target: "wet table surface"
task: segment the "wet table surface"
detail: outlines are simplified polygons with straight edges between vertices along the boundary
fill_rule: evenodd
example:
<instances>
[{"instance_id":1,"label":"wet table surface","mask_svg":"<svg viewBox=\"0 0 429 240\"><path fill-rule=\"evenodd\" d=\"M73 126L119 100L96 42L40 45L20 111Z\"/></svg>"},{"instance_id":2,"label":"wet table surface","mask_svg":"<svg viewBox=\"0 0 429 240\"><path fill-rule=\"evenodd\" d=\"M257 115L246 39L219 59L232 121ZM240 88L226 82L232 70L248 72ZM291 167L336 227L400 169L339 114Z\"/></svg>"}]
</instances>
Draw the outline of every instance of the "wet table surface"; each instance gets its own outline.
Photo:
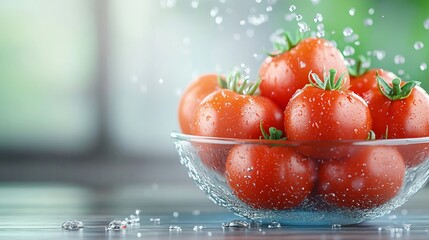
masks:
<instances>
[{"instance_id":1,"label":"wet table surface","mask_svg":"<svg viewBox=\"0 0 429 240\"><path fill-rule=\"evenodd\" d=\"M73 186L51 185L25 185L21 184L13 185L0 186L0 239L338 239L429 239L429 208L427 204L429 197L429 188L425 188L404 206L381 218L357 225L347 226L324 226L310 227L288 226L253 226L246 228L224 228L223 224L240 218L207 200L204 195L191 185L180 186L170 186L153 184L145 186L138 186L109 190L96 190ZM106 230L106 226L114 219L124 220L135 214L136 208L141 210L140 223L128 224L126 228L121 230ZM75 231L63 230L60 225L67 220L81 220L85 227Z\"/></svg>"}]
</instances>

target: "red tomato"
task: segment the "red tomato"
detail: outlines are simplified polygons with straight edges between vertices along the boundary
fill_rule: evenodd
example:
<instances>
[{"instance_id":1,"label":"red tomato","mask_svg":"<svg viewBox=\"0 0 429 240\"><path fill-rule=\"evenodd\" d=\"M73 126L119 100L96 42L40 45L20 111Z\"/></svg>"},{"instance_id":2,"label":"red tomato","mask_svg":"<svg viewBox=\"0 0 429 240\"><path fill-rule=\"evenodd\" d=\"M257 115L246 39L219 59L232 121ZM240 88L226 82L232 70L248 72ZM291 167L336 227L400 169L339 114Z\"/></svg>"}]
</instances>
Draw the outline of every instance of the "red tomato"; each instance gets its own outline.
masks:
<instances>
[{"instance_id":1,"label":"red tomato","mask_svg":"<svg viewBox=\"0 0 429 240\"><path fill-rule=\"evenodd\" d=\"M261 96L243 95L227 89L222 89L211 94L204 99L196 111L192 122L193 122L191 133L195 135L232 138L249 139L257 139L261 136L260 123L262 121L265 127L265 131L268 131L268 126L274 127L283 131L283 112L278 106L269 99Z\"/></svg>"},{"instance_id":2,"label":"red tomato","mask_svg":"<svg viewBox=\"0 0 429 240\"><path fill-rule=\"evenodd\" d=\"M235 194L239 199L253 208L281 210L290 209L298 206L309 196L312 191L317 173L315 165L313 161L304 157L291 148L280 146L254 145L236 145L231 151L227 158L226 167L226 178L229 185Z\"/></svg>"},{"instance_id":3,"label":"red tomato","mask_svg":"<svg viewBox=\"0 0 429 240\"><path fill-rule=\"evenodd\" d=\"M223 89L215 92L206 97L201 103L195 113L191 133L195 135L218 137L246 139L257 139L261 136L260 123L262 121L265 127L265 131L268 131L268 125L279 129L283 129L283 114L281 109L274 103L270 99L260 96L243 95L227 89ZM205 165L213 169L222 174L224 173L226 157L229 149L233 146L227 145L205 144L207 149L200 154L201 159Z\"/></svg>"},{"instance_id":4,"label":"red tomato","mask_svg":"<svg viewBox=\"0 0 429 240\"><path fill-rule=\"evenodd\" d=\"M190 84L184 91L180 100L178 108L178 114L179 124L182 132L186 134L190 134L191 130L192 119L196 109L199 104L206 96L215 91L221 89L217 82L218 76L215 74L207 74L199 77Z\"/></svg>"},{"instance_id":5,"label":"red tomato","mask_svg":"<svg viewBox=\"0 0 429 240\"><path fill-rule=\"evenodd\" d=\"M399 95L403 94L400 92L396 95L392 92L387 96L378 90L369 91L365 98L368 103L373 119L377 119L373 124L373 130L377 138L387 138L391 139L404 138L408 138L429 137L429 116L428 112L429 106L429 96L420 86L416 86L410 90L408 97L405 93L402 99ZM404 153L405 161L408 166L416 166L426 159L429 153L427 144L415 145L406 146L400 151ZM396 85L397 91L403 91L405 85L399 79L395 79L392 84ZM383 91L393 91L393 89ZM399 98L394 100L390 98ZM388 88L385 84L384 88ZM414 156L421 156L417 158Z\"/></svg>"},{"instance_id":6,"label":"red tomato","mask_svg":"<svg viewBox=\"0 0 429 240\"><path fill-rule=\"evenodd\" d=\"M384 204L397 195L402 186L405 172L405 167L402 156L394 147L384 146L369 146L363 148L351 156L341 160L324 160L319 165L319 169L317 190L318 196L333 205L340 207L363 209L370 209Z\"/></svg>"},{"instance_id":7,"label":"red tomato","mask_svg":"<svg viewBox=\"0 0 429 240\"><path fill-rule=\"evenodd\" d=\"M370 91L376 91L378 90L378 86L376 76L377 73L390 84L395 77L396 79L396 75L394 73L380 69L371 69L366 72L362 75L354 77L355 76L350 76L350 90L362 97L364 97L365 94Z\"/></svg>"},{"instance_id":8,"label":"red tomato","mask_svg":"<svg viewBox=\"0 0 429 240\"><path fill-rule=\"evenodd\" d=\"M347 89L349 85L349 77L347 68L345 64L344 59L339 50L334 47L329 41L321 38L307 38L300 42L293 48L273 57L269 57L265 60L260 68L259 74L261 79L260 90L261 95L268 97L277 103L283 110L292 96L297 90L303 88L308 82L308 74L311 71L319 75L323 74L326 69L334 68L341 74L345 73L343 89Z\"/></svg>"},{"instance_id":9,"label":"red tomato","mask_svg":"<svg viewBox=\"0 0 429 240\"><path fill-rule=\"evenodd\" d=\"M367 138L372 125L372 120L370 114L369 108L362 98L350 91L338 89L325 90L324 86L308 85L296 93L287 106L284 113L284 123L286 135L290 140L363 140ZM326 146L314 146L314 148L307 148L303 153L309 156L319 158L332 158L332 151L326 151ZM325 82L334 80L325 79Z\"/></svg>"}]
</instances>

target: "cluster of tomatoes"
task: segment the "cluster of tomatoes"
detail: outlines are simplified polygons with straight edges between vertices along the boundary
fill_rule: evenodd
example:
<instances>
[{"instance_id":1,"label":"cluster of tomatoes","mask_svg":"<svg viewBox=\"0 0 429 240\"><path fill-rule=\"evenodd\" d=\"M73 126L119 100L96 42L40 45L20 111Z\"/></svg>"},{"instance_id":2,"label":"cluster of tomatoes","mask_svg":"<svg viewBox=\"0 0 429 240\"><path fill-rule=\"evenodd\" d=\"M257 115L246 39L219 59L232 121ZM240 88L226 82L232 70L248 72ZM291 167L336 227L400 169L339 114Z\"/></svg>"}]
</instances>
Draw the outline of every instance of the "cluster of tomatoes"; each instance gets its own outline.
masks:
<instances>
[{"instance_id":1,"label":"cluster of tomatoes","mask_svg":"<svg viewBox=\"0 0 429 240\"><path fill-rule=\"evenodd\" d=\"M363 141L377 139L416 138L429 136L429 95L415 82L403 82L392 73L381 69L368 69L365 59L360 59L354 69L348 69L339 50L324 38L307 38L293 42L287 33L285 43L276 53L267 57L260 68L258 82L250 83L237 72L223 78L216 75L203 75L193 82L184 92L179 105L179 122L183 133L195 135L239 139L268 139L269 144L246 144L226 145L201 143L198 147L201 160L219 173L224 175L231 189L240 200L254 208L282 210L299 207L306 199L317 199L326 204L336 207L366 209L380 206L396 196L402 186L406 168L415 167L428 157L429 151L426 144L399 147L381 144L353 145L351 140ZM286 139L297 144L275 144L274 140Z\"/></svg>"}]
</instances>

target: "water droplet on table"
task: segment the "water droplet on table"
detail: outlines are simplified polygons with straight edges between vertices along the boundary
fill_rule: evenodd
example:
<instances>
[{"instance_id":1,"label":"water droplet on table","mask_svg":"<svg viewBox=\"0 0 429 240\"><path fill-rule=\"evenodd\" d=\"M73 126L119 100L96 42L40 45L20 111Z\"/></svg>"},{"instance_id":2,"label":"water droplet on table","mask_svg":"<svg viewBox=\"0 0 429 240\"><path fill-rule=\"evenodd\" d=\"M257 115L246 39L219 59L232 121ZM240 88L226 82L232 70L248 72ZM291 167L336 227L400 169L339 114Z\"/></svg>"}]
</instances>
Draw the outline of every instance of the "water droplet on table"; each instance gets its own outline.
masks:
<instances>
[{"instance_id":1,"label":"water droplet on table","mask_svg":"<svg viewBox=\"0 0 429 240\"><path fill-rule=\"evenodd\" d=\"M83 223L81 221L75 220L71 220L64 222L62 225L62 229L69 230L78 230L82 228L83 228Z\"/></svg>"},{"instance_id":2,"label":"water droplet on table","mask_svg":"<svg viewBox=\"0 0 429 240\"><path fill-rule=\"evenodd\" d=\"M424 48L424 43L420 41L416 41L414 44L414 48L415 50L419 50L423 48Z\"/></svg>"},{"instance_id":3,"label":"water droplet on table","mask_svg":"<svg viewBox=\"0 0 429 240\"><path fill-rule=\"evenodd\" d=\"M126 221L118 220L114 219L116 220L111 221L106 228L106 230L110 231L111 230L122 230L127 228L127 225Z\"/></svg>"},{"instance_id":4,"label":"water droplet on table","mask_svg":"<svg viewBox=\"0 0 429 240\"><path fill-rule=\"evenodd\" d=\"M160 218L150 218L150 220L149 218L150 222L157 223L155 224L160 224L161 221Z\"/></svg>"},{"instance_id":5,"label":"water droplet on table","mask_svg":"<svg viewBox=\"0 0 429 240\"><path fill-rule=\"evenodd\" d=\"M171 225L170 227L169 225L169 230L172 231L182 231L182 228L179 226L175 225Z\"/></svg>"},{"instance_id":6,"label":"water droplet on table","mask_svg":"<svg viewBox=\"0 0 429 240\"><path fill-rule=\"evenodd\" d=\"M281 228L281 224L277 222L270 222L272 223L268 224L268 228Z\"/></svg>"},{"instance_id":7,"label":"water droplet on table","mask_svg":"<svg viewBox=\"0 0 429 240\"><path fill-rule=\"evenodd\" d=\"M333 229L341 229L342 227L342 225L340 224L334 224L330 227Z\"/></svg>"},{"instance_id":8,"label":"water droplet on table","mask_svg":"<svg viewBox=\"0 0 429 240\"><path fill-rule=\"evenodd\" d=\"M249 227L249 223L247 221L241 220L235 220L225 223L223 223L222 226L224 228L247 228Z\"/></svg>"},{"instance_id":9,"label":"water droplet on table","mask_svg":"<svg viewBox=\"0 0 429 240\"><path fill-rule=\"evenodd\" d=\"M205 227L201 225L200 225L196 225L193 227L193 231L200 231Z\"/></svg>"}]
</instances>

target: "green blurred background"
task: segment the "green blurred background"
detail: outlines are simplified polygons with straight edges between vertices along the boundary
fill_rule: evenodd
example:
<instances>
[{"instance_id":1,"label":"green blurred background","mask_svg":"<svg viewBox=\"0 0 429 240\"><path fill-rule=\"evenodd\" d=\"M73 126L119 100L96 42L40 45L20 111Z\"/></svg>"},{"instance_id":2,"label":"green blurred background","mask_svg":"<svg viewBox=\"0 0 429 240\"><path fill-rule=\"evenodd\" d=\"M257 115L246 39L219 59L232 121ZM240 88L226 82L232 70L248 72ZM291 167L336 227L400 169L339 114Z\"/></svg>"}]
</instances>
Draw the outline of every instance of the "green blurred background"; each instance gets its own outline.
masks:
<instances>
[{"instance_id":1,"label":"green blurred background","mask_svg":"<svg viewBox=\"0 0 429 240\"><path fill-rule=\"evenodd\" d=\"M133 183L187 182L185 170L181 167L168 133L177 129L176 108L182 91L191 80L200 74L211 72L226 73L236 66L244 65L250 69L250 75L255 78L266 51L273 47L269 37L279 29L295 32L298 28L296 16L300 14L311 30L317 30L317 24L323 23L326 37L334 40L341 51L348 46L355 50L352 58L362 53L373 57L373 66L386 68L407 80L420 80L424 88L429 89L429 71L420 64L429 62L429 27L423 24L429 20L429 1L369 0L300 0L292 1L258 0L241 1L229 0L55 0L1 0L0 5L0 182L58 182L100 187ZM354 41L346 40L343 31L349 26L353 31ZM416 50L414 44L419 40L426 46ZM314 19L318 12L324 20L315 24ZM293 12L289 11L291 4L297 7ZM395 55L402 62L394 63Z\"/></svg>"}]
</instances>

